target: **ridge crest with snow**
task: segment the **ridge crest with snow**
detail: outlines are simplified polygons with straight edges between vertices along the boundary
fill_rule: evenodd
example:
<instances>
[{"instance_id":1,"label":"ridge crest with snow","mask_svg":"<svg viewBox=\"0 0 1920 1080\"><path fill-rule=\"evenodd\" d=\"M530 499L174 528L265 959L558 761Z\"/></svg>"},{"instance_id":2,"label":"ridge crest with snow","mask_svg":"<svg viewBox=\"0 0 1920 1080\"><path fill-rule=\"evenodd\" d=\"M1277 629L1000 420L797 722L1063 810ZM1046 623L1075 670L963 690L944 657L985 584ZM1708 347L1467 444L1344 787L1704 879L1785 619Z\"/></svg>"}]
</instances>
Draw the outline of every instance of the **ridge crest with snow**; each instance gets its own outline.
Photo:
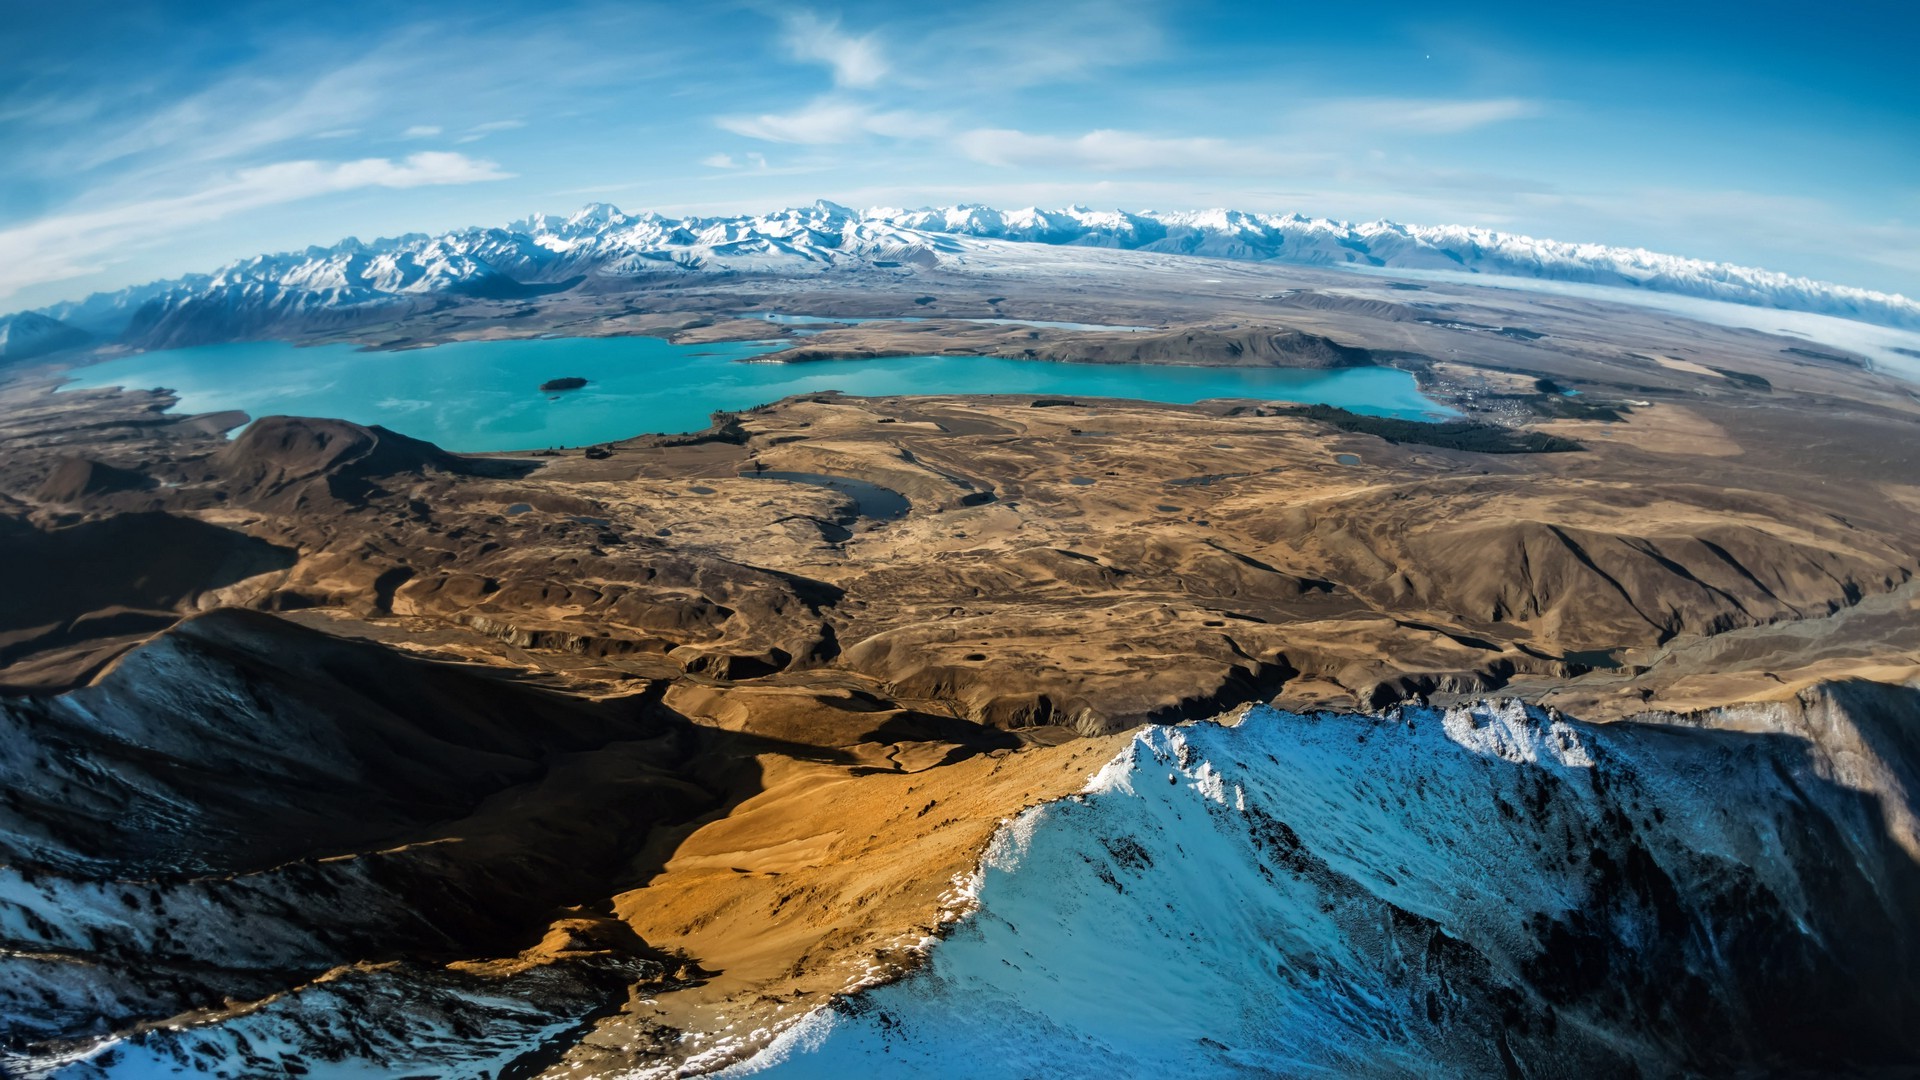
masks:
<instances>
[{"instance_id":1,"label":"ridge crest with snow","mask_svg":"<svg viewBox=\"0 0 1920 1080\"><path fill-rule=\"evenodd\" d=\"M597 287L698 274L804 274L850 269L963 268L982 242L1073 246L1315 266L1458 272L1622 287L1920 329L1920 303L1901 295L1828 283L1762 269L1591 243L1569 243L1458 225L1424 226L1381 220L1357 224L1332 219L1220 209L1172 212L1029 208L1005 211L975 204L920 209L874 208L862 212L823 200L763 215L670 218L595 202L568 216L537 213L506 225L335 244L241 260L208 275L193 275L43 308L36 313L85 332L154 347L180 343L178 327L191 321L202 335L225 328L239 335L286 317L350 317L356 311L446 296L513 298L559 291L592 280Z\"/></svg>"}]
</instances>

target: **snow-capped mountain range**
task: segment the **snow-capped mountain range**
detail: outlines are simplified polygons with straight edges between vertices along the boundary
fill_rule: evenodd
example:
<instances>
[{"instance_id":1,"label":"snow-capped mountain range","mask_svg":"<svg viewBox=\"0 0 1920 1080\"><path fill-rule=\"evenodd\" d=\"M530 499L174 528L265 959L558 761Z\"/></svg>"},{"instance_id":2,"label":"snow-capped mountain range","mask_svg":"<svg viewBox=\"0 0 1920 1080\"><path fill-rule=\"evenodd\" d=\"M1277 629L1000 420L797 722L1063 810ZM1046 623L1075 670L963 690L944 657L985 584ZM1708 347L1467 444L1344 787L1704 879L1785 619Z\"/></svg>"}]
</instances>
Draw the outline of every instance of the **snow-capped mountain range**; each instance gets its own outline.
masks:
<instances>
[{"instance_id":1,"label":"snow-capped mountain range","mask_svg":"<svg viewBox=\"0 0 1920 1080\"><path fill-rule=\"evenodd\" d=\"M1898 327L1920 328L1920 303L1903 296L1825 283L1759 269L1594 244L1571 244L1461 226L1413 226L1384 221L1356 224L1322 218L1217 210L1173 213L1030 209L1007 212L980 206L911 210L879 208L862 212L824 201L759 216L671 218L594 203L567 217L538 214L499 228L471 228L438 235L412 234L365 243L358 240L241 260L222 269L43 308L36 313L89 333L150 347L266 335L292 318L308 328L351 322L377 310L456 297L522 297L579 288L613 292L669 277L703 274L798 274L876 268L902 272L935 267L964 272L972 256L1009 243L1088 247L1311 265L1450 271L1617 286L1835 316Z\"/></svg>"}]
</instances>

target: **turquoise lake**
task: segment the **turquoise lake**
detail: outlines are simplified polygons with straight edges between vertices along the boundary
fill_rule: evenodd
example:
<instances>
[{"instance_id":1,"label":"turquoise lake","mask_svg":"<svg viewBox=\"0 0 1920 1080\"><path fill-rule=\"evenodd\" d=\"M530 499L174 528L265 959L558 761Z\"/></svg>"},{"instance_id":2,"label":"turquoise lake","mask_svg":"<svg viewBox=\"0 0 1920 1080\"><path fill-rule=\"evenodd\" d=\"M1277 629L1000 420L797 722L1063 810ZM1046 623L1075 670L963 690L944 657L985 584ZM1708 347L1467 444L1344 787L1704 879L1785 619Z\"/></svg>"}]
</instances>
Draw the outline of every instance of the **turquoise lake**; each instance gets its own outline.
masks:
<instances>
[{"instance_id":1,"label":"turquoise lake","mask_svg":"<svg viewBox=\"0 0 1920 1080\"><path fill-rule=\"evenodd\" d=\"M169 388L179 395L178 413L239 409L254 417L279 414L331 417L379 425L462 452L581 446L644 434L702 430L715 410L739 410L797 393L831 390L862 396L975 393L1130 398L1179 403L1226 397L1328 404L1370 414L1417 418L1448 414L1446 409L1420 394L1411 374L1382 367L1325 371L1077 364L971 357L917 357L782 364L737 362L785 347L774 342L677 345L649 336L467 342L394 352L364 351L348 344L301 348L282 342L237 343L139 354L76 370L67 388ZM549 394L538 389L542 382L569 375L591 380L584 389Z\"/></svg>"}]
</instances>

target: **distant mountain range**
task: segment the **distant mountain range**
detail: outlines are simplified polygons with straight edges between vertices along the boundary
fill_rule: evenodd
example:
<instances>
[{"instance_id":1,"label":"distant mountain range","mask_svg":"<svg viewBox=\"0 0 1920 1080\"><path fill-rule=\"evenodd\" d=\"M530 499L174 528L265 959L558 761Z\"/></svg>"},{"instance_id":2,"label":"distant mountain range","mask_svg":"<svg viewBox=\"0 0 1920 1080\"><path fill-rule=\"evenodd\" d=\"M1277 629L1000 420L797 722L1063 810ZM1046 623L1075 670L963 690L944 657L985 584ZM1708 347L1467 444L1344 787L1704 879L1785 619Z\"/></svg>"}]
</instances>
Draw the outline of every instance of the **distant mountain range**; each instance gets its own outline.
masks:
<instances>
[{"instance_id":1,"label":"distant mountain range","mask_svg":"<svg viewBox=\"0 0 1920 1080\"><path fill-rule=\"evenodd\" d=\"M539 214L500 228L471 228L438 235L412 234L366 243L356 240L240 261L217 271L93 296L0 320L0 359L15 359L73 345L85 336L152 348L268 336L290 327L329 328L457 297L524 298L571 289L617 291L676 276L707 274L791 274L851 269L945 268L960 271L987 242L1080 246L1307 265L1450 271L1608 285L1821 314L1920 330L1920 303L1904 297L1772 272L1633 249L1557 242L1469 227L1366 223L1222 210L1171 213L1028 209L1008 212L980 206L860 212L825 201L760 216L670 218L593 204L568 217Z\"/></svg>"}]
</instances>

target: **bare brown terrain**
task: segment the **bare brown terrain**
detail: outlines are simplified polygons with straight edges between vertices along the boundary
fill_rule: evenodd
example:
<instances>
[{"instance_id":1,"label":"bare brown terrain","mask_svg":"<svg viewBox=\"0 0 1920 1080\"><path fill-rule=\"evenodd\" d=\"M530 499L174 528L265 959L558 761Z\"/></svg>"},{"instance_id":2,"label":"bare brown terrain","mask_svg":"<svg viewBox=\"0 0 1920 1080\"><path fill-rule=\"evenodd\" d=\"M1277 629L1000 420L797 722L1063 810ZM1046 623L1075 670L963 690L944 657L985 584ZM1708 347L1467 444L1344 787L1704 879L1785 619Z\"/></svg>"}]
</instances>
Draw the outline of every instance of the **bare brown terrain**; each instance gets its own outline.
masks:
<instances>
[{"instance_id":1,"label":"bare brown terrain","mask_svg":"<svg viewBox=\"0 0 1920 1080\"><path fill-rule=\"evenodd\" d=\"M860 399L809 393L723 420L702 437L634 437L601 456L456 455L377 427L286 417L178 416L165 392L54 392L58 373L22 371L0 389L0 679L25 727L88 746L84 725L123 714L159 724L185 655L227 693L205 715L278 718L266 734L212 727L238 781L220 785L151 747L134 756L200 824L190 834L144 812L154 788L109 789L63 831L92 860L159 859L240 908L275 875L326 901L319 942L268 971L236 952L202 970L183 936L169 980L100 1010L94 1032L297 992L398 962L519 987L578 1012L578 1029L518 1067L581 1077L661 1061L717 1064L838 991L900 971L955 910L955 892L998 823L1022 807L1075 792L1136 725L1208 717L1250 702L1347 709L1513 693L1594 720L1779 701L1833 680L1920 680L1920 403L1909 386L1865 368L1785 352L1791 340L1556 298L1452 296L1447 318L1298 269L1270 296L1266 267L1222 266L1157 308L1145 298L1182 260L1158 260L1099 302L1041 293L1021 304L950 294L918 308L872 293L676 296L671 310L609 312L616 299L564 297L509 325L487 304L358 335L384 345L561 329L745 338L769 331L713 312L767 309L929 316L930 322L852 325L797 339L788 359L944 352L1117 362L1400 364L1477 423L1576 442L1564 453L1492 453L1450 448L1442 430L1390 440L1266 402L1154 403L985 396ZM941 321L1008 314L1166 327L1130 335ZM906 513L881 516L844 491L765 474L843 476L904 496ZM54 795L9 792L5 812L43 829ZM84 759L49 754L47 782L88 773ZM150 962L156 946L121 942L108 964ZM92 871L68 861L40 871L80 882ZM143 902L185 903L176 881ZM1490 333L1523 322L1548 338Z\"/></svg>"}]
</instances>

